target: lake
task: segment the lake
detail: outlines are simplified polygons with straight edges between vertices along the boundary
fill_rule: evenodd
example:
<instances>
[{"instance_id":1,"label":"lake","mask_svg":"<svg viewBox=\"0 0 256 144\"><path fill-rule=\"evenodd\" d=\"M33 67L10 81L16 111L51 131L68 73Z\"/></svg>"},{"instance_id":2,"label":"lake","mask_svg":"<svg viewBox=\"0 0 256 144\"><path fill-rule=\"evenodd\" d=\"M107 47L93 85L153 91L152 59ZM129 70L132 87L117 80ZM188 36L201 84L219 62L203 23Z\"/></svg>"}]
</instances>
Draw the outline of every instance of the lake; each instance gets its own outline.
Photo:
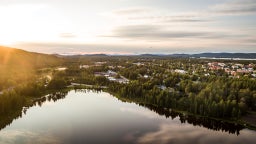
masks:
<instances>
[{"instance_id":1,"label":"lake","mask_svg":"<svg viewBox=\"0 0 256 144\"><path fill-rule=\"evenodd\" d=\"M245 144L255 143L256 139L256 131L249 130L237 125L203 118L198 118L177 113L162 109L155 108L151 106L144 106L133 103L123 102L106 92L99 92L88 90L72 90L66 93L57 93L49 95L40 100L33 106L24 111L23 116L13 121L11 124L0 131L0 144L88 144L109 144L113 143L122 144L128 143L151 144L167 144L171 143L178 144L188 144L192 143L203 144L230 143L234 144L247 143Z\"/></svg>"}]
</instances>

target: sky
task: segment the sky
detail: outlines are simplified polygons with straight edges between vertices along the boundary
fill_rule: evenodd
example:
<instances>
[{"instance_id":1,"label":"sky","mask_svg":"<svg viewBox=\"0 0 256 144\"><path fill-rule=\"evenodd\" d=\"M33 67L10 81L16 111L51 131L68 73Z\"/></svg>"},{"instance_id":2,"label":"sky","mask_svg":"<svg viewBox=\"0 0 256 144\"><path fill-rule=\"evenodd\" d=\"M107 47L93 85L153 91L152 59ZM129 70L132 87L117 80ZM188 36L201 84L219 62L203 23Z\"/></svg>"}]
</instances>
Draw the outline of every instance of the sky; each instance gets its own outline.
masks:
<instances>
[{"instance_id":1,"label":"sky","mask_svg":"<svg viewBox=\"0 0 256 144\"><path fill-rule=\"evenodd\" d=\"M73 54L93 54L97 53L114 54L142 54L146 53L159 54L186 53L219 52L256 52L256 0L154 0L0 0L0 45L19 48L31 51L44 53Z\"/></svg>"}]
</instances>

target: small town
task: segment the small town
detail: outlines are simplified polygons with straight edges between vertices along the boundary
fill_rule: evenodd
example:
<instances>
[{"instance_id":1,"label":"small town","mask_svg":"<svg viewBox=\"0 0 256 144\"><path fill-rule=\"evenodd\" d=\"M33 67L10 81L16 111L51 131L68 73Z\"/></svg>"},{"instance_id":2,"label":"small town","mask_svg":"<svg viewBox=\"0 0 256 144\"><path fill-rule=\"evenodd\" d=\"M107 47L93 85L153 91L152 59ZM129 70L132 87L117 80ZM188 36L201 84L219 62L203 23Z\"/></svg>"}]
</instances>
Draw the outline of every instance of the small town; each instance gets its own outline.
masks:
<instances>
[{"instance_id":1,"label":"small town","mask_svg":"<svg viewBox=\"0 0 256 144\"><path fill-rule=\"evenodd\" d=\"M104 76L109 80L115 82L124 83L129 83L129 79L122 75L122 71L126 69L133 68L143 71L142 73L137 73L136 78L145 78L143 79L153 78L154 76L158 76L161 74L151 71L155 68L166 68L164 71L164 75L166 76L170 73L175 73L183 75L195 75L200 76L198 75L209 76L226 76L232 78L249 77L247 78L256 79L256 64L251 62L245 64L243 63L239 63L236 61L221 62L211 61L212 62L206 61L200 61L200 63L184 63L180 62L176 63L172 63L171 61L162 61L160 62L154 59L151 61L143 59L137 59L136 62L126 61L117 65L114 65L110 62L105 61L103 62L96 62L91 65L80 65L79 68L82 69L86 69L94 67L106 67L107 69L106 71L102 71L94 72L95 76Z\"/></svg>"}]
</instances>

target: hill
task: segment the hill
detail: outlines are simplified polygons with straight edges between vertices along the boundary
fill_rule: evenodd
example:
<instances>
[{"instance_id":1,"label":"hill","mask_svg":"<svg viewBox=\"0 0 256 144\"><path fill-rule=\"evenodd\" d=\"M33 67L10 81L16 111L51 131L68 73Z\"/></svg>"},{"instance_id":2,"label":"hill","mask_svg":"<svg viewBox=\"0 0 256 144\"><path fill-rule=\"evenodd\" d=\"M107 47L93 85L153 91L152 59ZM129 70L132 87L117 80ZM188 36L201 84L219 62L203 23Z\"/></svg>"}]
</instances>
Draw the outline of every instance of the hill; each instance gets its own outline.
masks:
<instances>
[{"instance_id":1,"label":"hill","mask_svg":"<svg viewBox=\"0 0 256 144\"><path fill-rule=\"evenodd\" d=\"M14 66L19 67L21 66L27 68L39 68L51 66L55 66L60 64L60 63L64 61L60 58L56 56L52 55L43 54L31 52L29 52L22 50L13 48L3 47L0 46L0 65L3 66Z\"/></svg>"},{"instance_id":2,"label":"hill","mask_svg":"<svg viewBox=\"0 0 256 144\"><path fill-rule=\"evenodd\" d=\"M12 86L17 83L28 80L35 72L36 69L50 67L61 65L64 61L63 58L60 58L53 55L42 54L30 52L18 49L5 47L0 46L0 90L4 88Z\"/></svg>"},{"instance_id":3,"label":"hill","mask_svg":"<svg viewBox=\"0 0 256 144\"><path fill-rule=\"evenodd\" d=\"M99 58L116 57L129 57L152 58L186 58L193 57L198 58L202 57L209 58L228 58L233 59L231 58L249 59L256 59L256 53L199 53L197 54L149 54L131 55L115 55L99 54L95 54L77 55L70 55L64 56L62 57L75 58L86 58L84 57L91 58Z\"/></svg>"}]
</instances>

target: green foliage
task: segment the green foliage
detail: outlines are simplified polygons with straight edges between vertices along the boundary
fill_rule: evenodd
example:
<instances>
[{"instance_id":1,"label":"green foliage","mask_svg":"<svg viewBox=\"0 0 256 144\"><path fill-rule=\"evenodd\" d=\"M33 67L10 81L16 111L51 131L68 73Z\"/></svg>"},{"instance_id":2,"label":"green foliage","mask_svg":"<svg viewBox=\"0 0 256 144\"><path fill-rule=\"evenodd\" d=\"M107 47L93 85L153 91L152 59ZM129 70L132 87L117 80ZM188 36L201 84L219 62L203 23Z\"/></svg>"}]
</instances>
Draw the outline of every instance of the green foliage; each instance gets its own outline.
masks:
<instances>
[{"instance_id":1,"label":"green foliage","mask_svg":"<svg viewBox=\"0 0 256 144\"><path fill-rule=\"evenodd\" d=\"M214 78L207 82L203 83L194 83L188 80L182 80L179 86L175 87L176 91L162 90L154 86L150 85L151 80L144 83L140 81L134 81L129 84L125 85L119 85L119 91L117 91L118 95L133 100L138 100L143 103L151 104L159 106L165 108L172 108L181 110L200 115L212 117L225 118L238 118L242 115L246 114L247 111L255 109L255 96L256 92L255 89L243 89L248 86L247 83L252 83L255 81L248 79L244 80L234 79L218 78Z\"/></svg>"},{"instance_id":2,"label":"green foliage","mask_svg":"<svg viewBox=\"0 0 256 144\"><path fill-rule=\"evenodd\" d=\"M56 78L52 80L51 80L48 86L49 89L60 89L64 88L69 84L63 79L65 78Z\"/></svg>"},{"instance_id":3,"label":"green foliage","mask_svg":"<svg viewBox=\"0 0 256 144\"><path fill-rule=\"evenodd\" d=\"M25 97L21 96L18 94L17 94L15 90L11 90L13 91L5 92L4 94L0 95L0 113L1 115L8 114L12 113L12 112L17 110L17 109L21 110L25 103Z\"/></svg>"}]
</instances>

